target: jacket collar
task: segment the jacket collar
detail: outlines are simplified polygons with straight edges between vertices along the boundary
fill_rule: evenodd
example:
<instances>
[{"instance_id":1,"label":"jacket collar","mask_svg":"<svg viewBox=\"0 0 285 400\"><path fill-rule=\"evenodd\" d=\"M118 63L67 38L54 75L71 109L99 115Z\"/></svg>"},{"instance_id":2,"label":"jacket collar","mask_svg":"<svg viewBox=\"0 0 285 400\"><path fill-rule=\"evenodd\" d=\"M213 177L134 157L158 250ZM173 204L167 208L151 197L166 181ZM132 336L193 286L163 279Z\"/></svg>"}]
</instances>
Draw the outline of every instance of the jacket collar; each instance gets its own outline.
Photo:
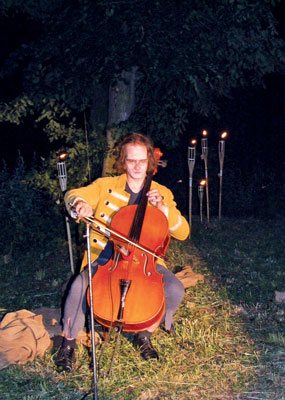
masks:
<instances>
[{"instance_id":1,"label":"jacket collar","mask_svg":"<svg viewBox=\"0 0 285 400\"><path fill-rule=\"evenodd\" d=\"M116 188L125 190L127 179L126 173L124 173L120 175L119 174L118 179L116 183ZM152 181L151 184L151 188L153 188L153 182L155 181Z\"/></svg>"},{"instance_id":2,"label":"jacket collar","mask_svg":"<svg viewBox=\"0 0 285 400\"><path fill-rule=\"evenodd\" d=\"M125 173L123 174L118 176L118 179L116 184L116 188L119 188L125 190L125 188L127 180L126 174Z\"/></svg>"}]
</instances>

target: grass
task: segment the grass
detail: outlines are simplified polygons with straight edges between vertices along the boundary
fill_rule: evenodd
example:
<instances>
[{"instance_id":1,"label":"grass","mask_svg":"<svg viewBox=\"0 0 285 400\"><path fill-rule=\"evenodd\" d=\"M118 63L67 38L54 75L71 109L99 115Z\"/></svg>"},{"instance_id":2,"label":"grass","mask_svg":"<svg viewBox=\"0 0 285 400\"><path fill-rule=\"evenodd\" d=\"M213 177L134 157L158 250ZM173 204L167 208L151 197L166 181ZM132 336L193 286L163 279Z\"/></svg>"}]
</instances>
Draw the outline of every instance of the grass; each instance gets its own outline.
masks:
<instances>
[{"instance_id":1,"label":"grass","mask_svg":"<svg viewBox=\"0 0 285 400\"><path fill-rule=\"evenodd\" d=\"M172 337L159 328L153 336L153 343L160 353L160 360L148 362L141 360L131 343L133 334L123 334L110 376L106 376L116 335L112 334L110 344L105 345L105 351L100 364L98 383L98 399L136 399L140 400L165 399L277 400L285 399L284 304L275 302L275 291L285 291L284 276L284 250L281 244L284 233L284 221L229 220L223 219L221 223L215 220L203 225L194 219L192 239L185 242L172 241L168 251L169 267L175 271L185 265L190 265L194 271L205 275L205 281L187 289L183 303L175 316L176 335ZM74 371L70 375L56 373L53 359L53 350L46 352L44 357L24 365L12 365L0 372L0 399L44 399L92 399L93 376L89 349L79 344L76 353L77 358ZM22 308L32 309L42 306L60 308L61 285L69 277L69 266L60 253L52 256L41 269L34 270L30 264L16 275L1 266L0 306L10 312ZM15 288L12 296L11 287Z\"/></svg>"}]
</instances>

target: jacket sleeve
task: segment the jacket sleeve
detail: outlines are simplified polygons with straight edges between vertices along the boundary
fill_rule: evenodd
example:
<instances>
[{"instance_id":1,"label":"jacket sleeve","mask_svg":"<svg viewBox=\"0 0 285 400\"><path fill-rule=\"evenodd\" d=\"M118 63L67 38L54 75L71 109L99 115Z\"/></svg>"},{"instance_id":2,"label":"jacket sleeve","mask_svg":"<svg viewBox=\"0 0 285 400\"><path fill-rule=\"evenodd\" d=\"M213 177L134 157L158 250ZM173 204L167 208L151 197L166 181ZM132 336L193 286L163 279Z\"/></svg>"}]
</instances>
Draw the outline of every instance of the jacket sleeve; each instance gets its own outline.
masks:
<instances>
[{"instance_id":1,"label":"jacket sleeve","mask_svg":"<svg viewBox=\"0 0 285 400\"><path fill-rule=\"evenodd\" d=\"M72 217L75 217L72 213L72 206L76 204L77 201L82 200L89 204L92 207L93 211L93 213L96 208L100 197L101 185L101 178L99 178L88 186L75 189L73 189L67 192L64 199L67 210Z\"/></svg>"},{"instance_id":2,"label":"jacket sleeve","mask_svg":"<svg viewBox=\"0 0 285 400\"><path fill-rule=\"evenodd\" d=\"M185 240L189 236L190 230L189 225L186 219L182 216L181 212L177 208L175 200L174 202L174 197L172 193L169 189L162 185L156 184L157 188L160 192L163 197L163 201L166 206L165 212L164 212L168 219L169 229L171 236L179 240Z\"/></svg>"}]
</instances>

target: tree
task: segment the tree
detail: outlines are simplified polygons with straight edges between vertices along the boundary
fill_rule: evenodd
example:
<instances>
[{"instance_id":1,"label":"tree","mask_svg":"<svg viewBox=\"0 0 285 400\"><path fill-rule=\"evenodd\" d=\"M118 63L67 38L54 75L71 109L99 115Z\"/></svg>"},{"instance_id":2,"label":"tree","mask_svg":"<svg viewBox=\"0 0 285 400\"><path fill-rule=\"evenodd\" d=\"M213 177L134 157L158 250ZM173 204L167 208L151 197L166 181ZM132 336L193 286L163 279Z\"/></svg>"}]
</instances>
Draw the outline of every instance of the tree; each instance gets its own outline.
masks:
<instances>
[{"instance_id":1,"label":"tree","mask_svg":"<svg viewBox=\"0 0 285 400\"><path fill-rule=\"evenodd\" d=\"M116 87L123 71L129 72L136 68L136 98L134 110L128 119L116 128L118 137L128 129L134 129L147 133L156 141L162 141L170 148L174 148L194 112L201 115L218 114L217 104L220 99L229 96L235 88L262 84L264 76L277 70L284 62L284 43L277 35L276 22L271 11L275 1L245 0L181 0L103 1L97 2L89 0L7 0L2 2L2 18L11 21L19 15L24 19L25 28L30 26L37 34L24 35L12 52L8 54L1 69L0 79L10 82L16 77L19 83L13 98L3 99L0 110L0 120L21 124L28 115L32 115L36 123L42 125L52 141L56 141L58 147L64 145L73 148L73 156L82 157L85 147L85 136L79 117L83 121L82 112L90 119L89 127L93 134L88 137L97 145L93 157L100 163L108 117L108 96L110 88Z\"/></svg>"}]
</instances>

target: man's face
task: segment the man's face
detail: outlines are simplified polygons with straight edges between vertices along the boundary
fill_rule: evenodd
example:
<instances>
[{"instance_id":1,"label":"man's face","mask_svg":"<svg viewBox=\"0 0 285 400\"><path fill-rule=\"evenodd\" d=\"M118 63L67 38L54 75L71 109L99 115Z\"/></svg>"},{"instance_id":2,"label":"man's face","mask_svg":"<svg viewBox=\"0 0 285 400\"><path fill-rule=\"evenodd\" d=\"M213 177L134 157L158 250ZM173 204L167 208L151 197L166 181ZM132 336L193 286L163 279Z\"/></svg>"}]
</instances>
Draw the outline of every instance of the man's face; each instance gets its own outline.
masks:
<instances>
[{"instance_id":1,"label":"man's face","mask_svg":"<svg viewBox=\"0 0 285 400\"><path fill-rule=\"evenodd\" d=\"M128 144L126 147L126 159L125 163L127 176L133 179L140 180L144 179L146 174L148 163L147 149L144 145L136 144Z\"/></svg>"}]
</instances>

